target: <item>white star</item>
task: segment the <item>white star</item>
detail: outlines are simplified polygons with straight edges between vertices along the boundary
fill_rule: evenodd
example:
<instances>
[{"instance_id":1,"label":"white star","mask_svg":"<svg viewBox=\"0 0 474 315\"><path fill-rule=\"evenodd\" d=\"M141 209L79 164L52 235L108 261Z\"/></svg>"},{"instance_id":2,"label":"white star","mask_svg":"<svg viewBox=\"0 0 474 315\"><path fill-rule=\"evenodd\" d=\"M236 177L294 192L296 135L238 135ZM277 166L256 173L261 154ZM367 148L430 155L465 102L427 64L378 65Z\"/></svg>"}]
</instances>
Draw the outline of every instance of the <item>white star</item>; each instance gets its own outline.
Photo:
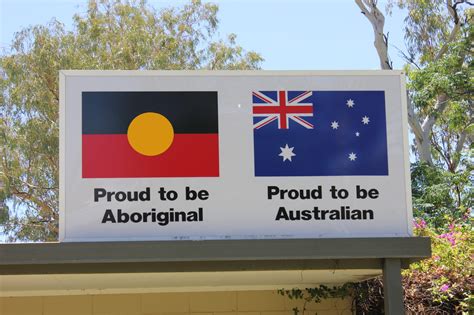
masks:
<instances>
[{"instance_id":1,"label":"white star","mask_svg":"<svg viewBox=\"0 0 474 315\"><path fill-rule=\"evenodd\" d=\"M364 125L369 124L370 120L369 117L365 116L362 118L362 122Z\"/></svg>"},{"instance_id":2,"label":"white star","mask_svg":"<svg viewBox=\"0 0 474 315\"><path fill-rule=\"evenodd\" d=\"M354 100L350 99L348 101L347 99L346 105L350 108L352 108L355 104Z\"/></svg>"},{"instance_id":3,"label":"white star","mask_svg":"<svg viewBox=\"0 0 474 315\"><path fill-rule=\"evenodd\" d=\"M358 132L355 133L356 137L359 137L360 133Z\"/></svg>"},{"instance_id":4,"label":"white star","mask_svg":"<svg viewBox=\"0 0 474 315\"><path fill-rule=\"evenodd\" d=\"M351 152L348 157L350 161L352 161L356 160L357 157L355 153Z\"/></svg>"},{"instance_id":5,"label":"white star","mask_svg":"<svg viewBox=\"0 0 474 315\"><path fill-rule=\"evenodd\" d=\"M339 125L340 124L336 121L333 121L331 124L331 128L334 129L338 129Z\"/></svg>"},{"instance_id":6,"label":"white star","mask_svg":"<svg viewBox=\"0 0 474 315\"><path fill-rule=\"evenodd\" d=\"M294 147L289 147L287 143L286 146L284 148L280 147L281 151L282 152L278 155L283 157L283 161L289 160L290 162L292 161L292 157L296 155L293 151Z\"/></svg>"}]
</instances>

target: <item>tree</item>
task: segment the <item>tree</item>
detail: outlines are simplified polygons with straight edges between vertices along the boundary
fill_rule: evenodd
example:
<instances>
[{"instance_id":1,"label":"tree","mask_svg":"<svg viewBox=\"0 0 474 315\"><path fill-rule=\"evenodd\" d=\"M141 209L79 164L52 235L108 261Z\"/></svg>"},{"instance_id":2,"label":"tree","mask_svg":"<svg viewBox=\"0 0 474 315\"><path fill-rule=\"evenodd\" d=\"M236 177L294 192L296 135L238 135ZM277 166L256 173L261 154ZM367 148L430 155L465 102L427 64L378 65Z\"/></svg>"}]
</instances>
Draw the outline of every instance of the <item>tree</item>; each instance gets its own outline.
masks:
<instances>
[{"instance_id":1,"label":"tree","mask_svg":"<svg viewBox=\"0 0 474 315\"><path fill-rule=\"evenodd\" d=\"M474 39L472 21L474 3L464 0L390 0L388 11L395 5L407 12L405 20L405 36L407 51L402 54L407 63L405 69L408 79L408 120L414 136L414 151L417 161L411 165L412 191L415 222L414 235L429 236L432 241L433 257L411 266L403 275L404 297L407 311L416 313L457 314L468 312L472 307L472 274L468 271L471 260L469 250L473 235L471 210L473 205L472 172L472 141L474 137L472 95L474 89L472 57ZM374 28L375 44L382 69L391 69L388 56L388 37L384 33L384 16L377 6L377 0L354 0ZM357 310L363 313L381 312L381 279L374 279L355 285L355 291Z\"/></svg>"},{"instance_id":2,"label":"tree","mask_svg":"<svg viewBox=\"0 0 474 315\"><path fill-rule=\"evenodd\" d=\"M0 176L0 200L4 201L0 209L0 223L10 240L52 241L57 239L58 227L58 73L59 69L110 69L139 70L164 69L168 70L183 69L258 69L263 58L253 51L247 52L235 43L235 35L231 34L226 40L214 40L218 25L217 13L218 7L213 4L203 4L198 0L194 0L180 8L168 8L157 12L143 1L89 0L86 15L74 15L74 27L72 31L66 31L63 24L55 20L45 26L39 25L24 29L16 34L10 52L0 57L0 73L2 80L0 84L1 109L0 133L1 155Z\"/></svg>"},{"instance_id":3,"label":"tree","mask_svg":"<svg viewBox=\"0 0 474 315\"><path fill-rule=\"evenodd\" d=\"M408 51L402 54L408 63L405 69L409 78L408 117L409 123L414 136L414 150L419 160L430 165L440 165L455 173L458 168L462 153L471 146L473 136L472 93L473 89L472 56L473 28L472 23L472 2L461 0L433 0L429 1L419 0L398 0L389 2L389 11L394 4L408 12L405 21L405 35ZM377 6L377 0L354 0L374 28L375 45L382 69L392 69L388 53L388 38L384 33L384 16Z\"/></svg>"}]
</instances>

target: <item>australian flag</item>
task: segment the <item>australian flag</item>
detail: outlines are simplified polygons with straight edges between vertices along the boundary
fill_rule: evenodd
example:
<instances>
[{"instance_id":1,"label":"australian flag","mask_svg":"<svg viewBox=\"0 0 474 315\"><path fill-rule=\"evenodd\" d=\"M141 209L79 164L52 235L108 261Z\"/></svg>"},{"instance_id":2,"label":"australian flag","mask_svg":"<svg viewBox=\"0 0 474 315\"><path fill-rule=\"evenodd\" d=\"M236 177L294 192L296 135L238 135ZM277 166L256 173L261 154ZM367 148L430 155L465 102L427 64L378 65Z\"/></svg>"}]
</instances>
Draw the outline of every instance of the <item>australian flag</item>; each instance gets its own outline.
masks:
<instances>
[{"instance_id":1,"label":"australian flag","mask_svg":"<svg viewBox=\"0 0 474 315\"><path fill-rule=\"evenodd\" d=\"M388 175L387 144L384 91L254 91L252 94L253 102L255 176L349 176L353 175L372 176Z\"/></svg>"}]
</instances>

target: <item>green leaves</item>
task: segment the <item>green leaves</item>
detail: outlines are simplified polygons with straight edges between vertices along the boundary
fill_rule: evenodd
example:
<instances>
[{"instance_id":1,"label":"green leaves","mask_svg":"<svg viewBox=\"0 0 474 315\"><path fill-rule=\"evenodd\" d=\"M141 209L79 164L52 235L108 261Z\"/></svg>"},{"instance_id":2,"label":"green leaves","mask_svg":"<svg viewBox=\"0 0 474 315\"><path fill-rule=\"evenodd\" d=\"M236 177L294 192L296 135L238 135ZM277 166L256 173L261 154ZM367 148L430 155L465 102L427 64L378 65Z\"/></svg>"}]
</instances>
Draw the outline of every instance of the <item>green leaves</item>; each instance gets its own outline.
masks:
<instances>
[{"instance_id":1,"label":"green leaves","mask_svg":"<svg viewBox=\"0 0 474 315\"><path fill-rule=\"evenodd\" d=\"M466 15L464 9L468 5L463 3L465 1L427 0L399 0L390 2L391 6L393 2L397 3L398 7L407 11L407 15L405 19L405 38L407 45L409 55L414 56L423 66L437 59L438 53L442 46L453 41L452 35L456 36L457 31L453 34L453 30L456 24L466 23Z\"/></svg>"},{"instance_id":2,"label":"green leaves","mask_svg":"<svg viewBox=\"0 0 474 315\"><path fill-rule=\"evenodd\" d=\"M439 60L432 62L421 69L410 69L408 73L409 79L409 83L408 88L413 92L412 96L415 103L418 107L425 110L433 107L433 103L437 96L441 94L446 94L451 101L462 101L467 99L474 86L472 66L468 66L472 61L468 51L464 42L458 42L449 45L449 52Z\"/></svg>"},{"instance_id":3,"label":"green leaves","mask_svg":"<svg viewBox=\"0 0 474 315\"><path fill-rule=\"evenodd\" d=\"M276 292L283 296L287 296L291 300L302 300L304 301L302 310L297 307L293 308L293 313L297 315L300 313L305 314L306 308L307 303L319 303L323 300L331 298L338 298L343 299L351 296L353 292L354 284L352 283L345 283L345 284L336 286L332 286L320 285L316 287L303 289L294 288L288 290L284 289L280 289Z\"/></svg>"},{"instance_id":4,"label":"green leaves","mask_svg":"<svg viewBox=\"0 0 474 315\"><path fill-rule=\"evenodd\" d=\"M467 165L464 170L454 173L435 166L430 166L424 163L416 163L411 166L412 189L414 216L418 218L423 218L430 226L439 231L445 231L450 224L461 221L464 222L466 214L473 205L473 189L472 166Z\"/></svg>"}]
</instances>

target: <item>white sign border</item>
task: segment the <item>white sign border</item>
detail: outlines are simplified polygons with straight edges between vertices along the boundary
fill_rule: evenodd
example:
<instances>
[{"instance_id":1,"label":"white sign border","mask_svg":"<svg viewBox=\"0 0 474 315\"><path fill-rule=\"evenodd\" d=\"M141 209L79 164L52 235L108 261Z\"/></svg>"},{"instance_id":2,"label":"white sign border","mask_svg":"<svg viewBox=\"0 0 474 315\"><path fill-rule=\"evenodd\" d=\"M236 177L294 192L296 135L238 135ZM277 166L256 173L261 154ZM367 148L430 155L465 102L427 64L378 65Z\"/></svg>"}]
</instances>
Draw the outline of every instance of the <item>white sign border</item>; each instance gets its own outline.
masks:
<instances>
[{"instance_id":1,"label":"white sign border","mask_svg":"<svg viewBox=\"0 0 474 315\"><path fill-rule=\"evenodd\" d=\"M405 173L405 192L407 228L407 237L412 236L412 204L410 168L408 134L407 97L405 75L403 71L399 70L286 70L223 70L221 71L211 70L101 70L59 70L59 126L60 130L59 137L59 242L66 240L66 213L65 209L66 203L65 187L66 179L66 161L65 157L67 148L66 143L65 129L66 107L66 91L67 77L82 76L111 77L136 76L188 76L197 77L220 76L292 76L400 76L400 84L402 107L402 131L404 151L403 154Z\"/></svg>"}]
</instances>

